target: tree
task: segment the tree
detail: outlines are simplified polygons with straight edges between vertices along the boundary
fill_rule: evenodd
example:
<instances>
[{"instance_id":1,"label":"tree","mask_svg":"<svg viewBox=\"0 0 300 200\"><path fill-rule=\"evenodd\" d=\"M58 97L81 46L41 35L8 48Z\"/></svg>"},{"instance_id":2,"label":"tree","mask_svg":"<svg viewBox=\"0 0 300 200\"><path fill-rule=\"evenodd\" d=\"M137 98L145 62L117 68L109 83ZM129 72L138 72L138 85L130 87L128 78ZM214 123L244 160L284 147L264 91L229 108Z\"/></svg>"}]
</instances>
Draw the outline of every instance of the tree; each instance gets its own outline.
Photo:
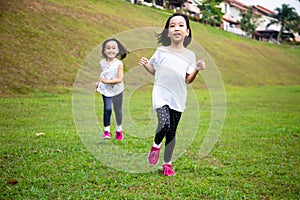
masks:
<instances>
[{"instance_id":1,"label":"tree","mask_svg":"<svg viewBox=\"0 0 300 200\"><path fill-rule=\"evenodd\" d=\"M300 33L300 16L298 16L298 18L294 20L289 22L286 27L287 30L292 30L292 31Z\"/></svg>"},{"instance_id":2,"label":"tree","mask_svg":"<svg viewBox=\"0 0 300 200\"><path fill-rule=\"evenodd\" d=\"M201 3L202 4L198 6L202 15L201 20L205 23L207 23L214 26L221 23L221 21L223 14L220 7L217 6L223 1L221 0L205 0Z\"/></svg>"},{"instance_id":3,"label":"tree","mask_svg":"<svg viewBox=\"0 0 300 200\"><path fill-rule=\"evenodd\" d=\"M253 7L248 7L247 11L242 12L241 14L242 18L240 22L241 28L244 31L253 38L254 36L255 31L259 24L260 23L258 19L260 18L260 16L256 14L254 14L253 9Z\"/></svg>"},{"instance_id":4,"label":"tree","mask_svg":"<svg viewBox=\"0 0 300 200\"><path fill-rule=\"evenodd\" d=\"M282 34L284 30L288 30L294 27L294 26L298 26L298 23L299 17L296 11L295 12L295 8L291 7L290 6L286 4L282 4L282 8L275 8L275 12L278 14L273 14L269 15L270 17L276 19L272 21L266 26L268 27L274 24L280 24L281 26L279 33L277 37L277 41L281 40L282 38Z\"/></svg>"},{"instance_id":5,"label":"tree","mask_svg":"<svg viewBox=\"0 0 300 200\"><path fill-rule=\"evenodd\" d=\"M185 1L186 0L169 0L169 4L173 6L181 8L183 4Z\"/></svg>"}]
</instances>

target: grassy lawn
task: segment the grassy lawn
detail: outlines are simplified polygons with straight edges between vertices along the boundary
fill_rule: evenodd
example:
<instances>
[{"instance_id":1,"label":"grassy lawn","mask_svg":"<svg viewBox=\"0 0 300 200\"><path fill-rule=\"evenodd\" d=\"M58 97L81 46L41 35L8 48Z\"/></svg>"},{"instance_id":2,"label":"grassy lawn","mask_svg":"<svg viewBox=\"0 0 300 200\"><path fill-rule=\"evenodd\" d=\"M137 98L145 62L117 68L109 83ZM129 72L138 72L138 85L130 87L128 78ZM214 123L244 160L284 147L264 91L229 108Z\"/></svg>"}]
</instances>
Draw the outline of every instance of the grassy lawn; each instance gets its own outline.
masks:
<instances>
[{"instance_id":1,"label":"grassy lawn","mask_svg":"<svg viewBox=\"0 0 300 200\"><path fill-rule=\"evenodd\" d=\"M144 86L133 92L129 104L124 105L129 111L125 113L124 140L120 142L113 139L106 141L102 140L102 102L100 94L93 96L92 106L74 113L74 99L70 90L79 69L84 63L85 58L89 57L92 50L106 39L127 31L136 30L143 27L163 27L166 19L170 14L156 9L131 4L123 0L84 1L80 0L11 1L3 0L0 6L0 46L0 115L0 199L266 199L300 199L300 130L299 126L300 118L300 50L299 46L269 44L231 34L218 29L192 21L193 40L202 46L195 53L206 56L209 67L204 73L210 78L217 78L209 73L212 65L219 71L226 87L226 118L222 132L213 149L206 155L200 149L207 138L213 113L210 92L203 88L203 80L199 77L193 84L197 104L187 106L197 106L194 112L189 111L183 114L190 120L183 118L180 124L173 165L176 173L176 177L164 177L160 171L161 164L156 168L149 168L145 157L151 145L156 124L155 115L151 110L151 89L139 80L131 80L134 84L139 83ZM141 56L149 57L155 49L142 48L136 49L127 44L131 51L129 56L124 61L124 72L132 72ZM74 120L74 116L81 116L81 111L91 116L83 115L82 121ZM78 129L81 122L85 124L86 130ZM91 70L99 69L97 64L92 66ZM143 76L135 74L141 79L147 79ZM93 120L83 119L90 116Z\"/></svg>"},{"instance_id":2,"label":"grassy lawn","mask_svg":"<svg viewBox=\"0 0 300 200\"><path fill-rule=\"evenodd\" d=\"M227 113L223 131L213 150L205 157L199 154L199 149L204 138L210 122L210 98L207 90L195 90L199 103L201 120L195 137L182 156L173 163L176 173L176 177L164 177L160 172L160 167L149 172L133 173L117 170L109 165L106 160L97 159L89 152L76 131L72 111L72 94L57 94L35 93L24 98L17 98L9 97L0 99L1 112L0 161L0 199L300 199L300 181L300 145L299 141L300 131L299 123L300 115L300 86L233 87L229 85L226 89L227 101ZM144 139L128 134L135 130L124 130L126 136L122 142L118 142L113 139L104 144L101 138L101 132L98 133L99 144L116 146L129 152L147 152L151 146L152 135ZM136 117L136 121L141 120L141 124L145 123L145 114L150 108L145 111L145 98L138 94L134 96L134 103L130 108ZM95 99L99 123L101 127L101 99L99 95ZM150 98L151 94L150 89L142 95ZM107 152L108 155L118 156L118 152ZM17 180L18 184L9 184L8 180Z\"/></svg>"}]
</instances>

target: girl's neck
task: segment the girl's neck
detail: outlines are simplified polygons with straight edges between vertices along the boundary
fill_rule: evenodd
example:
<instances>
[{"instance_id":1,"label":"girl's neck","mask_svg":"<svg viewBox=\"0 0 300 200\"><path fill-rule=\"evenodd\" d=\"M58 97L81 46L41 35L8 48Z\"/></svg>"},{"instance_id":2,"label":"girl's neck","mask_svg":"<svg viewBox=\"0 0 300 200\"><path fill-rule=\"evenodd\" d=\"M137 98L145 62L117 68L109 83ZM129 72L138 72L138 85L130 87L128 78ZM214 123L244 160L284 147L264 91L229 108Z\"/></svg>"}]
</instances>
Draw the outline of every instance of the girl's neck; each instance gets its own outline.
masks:
<instances>
[{"instance_id":1,"label":"girl's neck","mask_svg":"<svg viewBox=\"0 0 300 200\"><path fill-rule=\"evenodd\" d=\"M109 63L113 62L115 59L116 58L106 58L106 62Z\"/></svg>"},{"instance_id":2,"label":"girl's neck","mask_svg":"<svg viewBox=\"0 0 300 200\"><path fill-rule=\"evenodd\" d=\"M166 47L169 49L169 50L177 52L181 52L181 51L185 50L185 48L182 43L178 43L180 44L172 44Z\"/></svg>"}]
</instances>

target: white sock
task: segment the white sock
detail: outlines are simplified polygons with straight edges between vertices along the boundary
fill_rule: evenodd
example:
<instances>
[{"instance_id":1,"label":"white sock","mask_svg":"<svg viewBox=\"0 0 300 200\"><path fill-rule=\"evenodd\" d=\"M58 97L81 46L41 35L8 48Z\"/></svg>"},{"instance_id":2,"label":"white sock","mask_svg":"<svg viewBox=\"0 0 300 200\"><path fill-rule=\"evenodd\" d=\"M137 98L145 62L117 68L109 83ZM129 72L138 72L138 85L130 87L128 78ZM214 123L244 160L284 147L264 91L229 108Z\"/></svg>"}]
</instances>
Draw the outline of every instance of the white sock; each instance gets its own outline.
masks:
<instances>
[{"instance_id":1,"label":"white sock","mask_svg":"<svg viewBox=\"0 0 300 200\"><path fill-rule=\"evenodd\" d=\"M158 146L154 141L152 146L156 148L161 148L162 143L161 142Z\"/></svg>"},{"instance_id":2,"label":"white sock","mask_svg":"<svg viewBox=\"0 0 300 200\"><path fill-rule=\"evenodd\" d=\"M171 161L167 162L164 161L163 165L164 164L170 164L171 166Z\"/></svg>"},{"instance_id":3,"label":"white sock","mask_svg":"<svg viewBox=\"0 0 300 200\"><path fill-rule=\"evenodd\" d=\"M110 132L110 126L106 126L108 127L104 127L104 131L106 131Z\"/></svg>"},{"instance_id":4,"label":"white sock","mask_svg":"<svg viewBox=\"0 0 300 200\"><path fill-rule=\"evenodd\" d=\"M117 125L116 130L116 131L121 132L122 130L122 125Z\"/></svg>"}]
</instances>

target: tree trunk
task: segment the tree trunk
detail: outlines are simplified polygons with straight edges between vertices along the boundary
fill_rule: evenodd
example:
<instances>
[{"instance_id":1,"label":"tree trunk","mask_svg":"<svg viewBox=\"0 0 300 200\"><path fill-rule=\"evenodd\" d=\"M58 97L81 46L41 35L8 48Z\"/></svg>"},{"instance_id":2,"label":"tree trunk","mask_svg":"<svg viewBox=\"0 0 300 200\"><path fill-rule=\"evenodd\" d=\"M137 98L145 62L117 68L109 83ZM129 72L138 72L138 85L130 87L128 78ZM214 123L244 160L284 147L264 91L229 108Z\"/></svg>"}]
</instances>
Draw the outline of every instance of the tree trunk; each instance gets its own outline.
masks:
<instances>
[{"instance_id":1,"label":"tree trunk","mask_svg":"<svg viewBox=\"0 0 300 200\"><path fill-rule=\"evenodd\" d=\"M281 37L285 23L282 23L281 26L280 30L277 37L277 38L278 43L280 41L281 43Z\"/></svg>"}]
</instances>

